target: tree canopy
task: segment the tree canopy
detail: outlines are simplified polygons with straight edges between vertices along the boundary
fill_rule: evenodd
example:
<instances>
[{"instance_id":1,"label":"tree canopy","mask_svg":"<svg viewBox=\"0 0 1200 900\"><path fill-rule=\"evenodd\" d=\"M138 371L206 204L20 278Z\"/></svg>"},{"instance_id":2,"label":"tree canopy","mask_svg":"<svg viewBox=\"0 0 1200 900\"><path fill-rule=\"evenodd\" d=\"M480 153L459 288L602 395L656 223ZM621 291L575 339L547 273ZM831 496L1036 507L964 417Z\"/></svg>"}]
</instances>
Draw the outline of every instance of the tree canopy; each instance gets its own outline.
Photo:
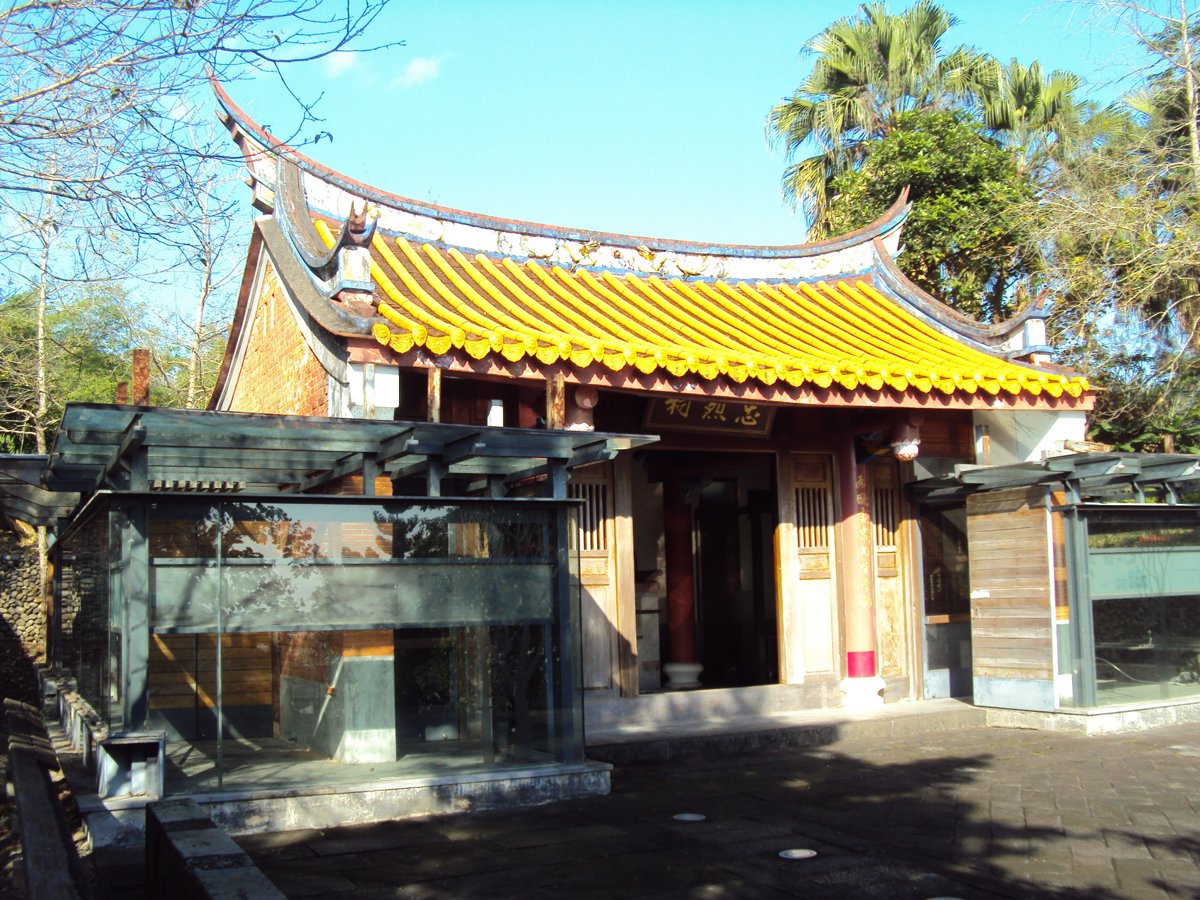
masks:
<instances>
[{"instance_id":1,"label":"tree canopy","mask_svg":"<svg viewBox=\"0 0 1200 900\"><path fill-rule=\"evenodd\" d=\"M1086 101L1084 79L1035 60L1001 62L962 46L946 52L956 20L935 4L922 0L893 16L880 4L864 5L854 16L834 22L807 44L813 67L794 94L769 111L768 132L790 155L783 179L784 195L803 204L814 238L853 229L875 219L908 186L912 203L898 263L911 279L963 313L988 321L1008 317L1031 295L1050 296L1050 335L1063 360L1103 387L1093 419L1093 436L1123 449L1200 449L1200 193L1200 15L1163 0L1096 0L1087 14L1132 34L1147 51L1147 65L1129 76L1135 87L1122 101L1102 109Z\"/></svg>"},{"instance_id":2,"label":"tree canopy","mask_svg":"<svg viewBox=\"0 0 1200 900\"><path fill-rule=\"evenodd\" d=\"M64 402L96 388L90 399L113 400L113 392L99 387L108 354L100 335L122 335L152 349L155 361L155 401L201 405L232 305L231 286L243 253L245 203L231 201L240 160L212 118L208 77L228 82L248 75L280 77L296 102L302 129L312 123L315 100L287 85L287 66L337 52L378 49L361 42L388 0L349 0L337 5L315 0L19 0L0 9L0 219L6 223L0 258L9 283L0 284L5 316L13 327L3 338L5 404L3 425L18 443L32 438L38 448ZM192 297L179 312L132 307L126 299L98 307L137 323L133 329L91 323L95 347L77 335L66 341L63 330L86 322L100 297L121 297L166 291ZM58 376L69 360L86 366L67 379ZM120 353L123 371L133 343ZM304 134L281 136L304 144Z\"/></svg>"},{"instance_id":3,"label":"tree canopy","mask_svg":"<svg viewBox=\"0 0 1200 900\"><path fill-rule=\"evenodd\" d=\"M856 167L865 157L865 144L886 136L901 113L946 107L955 97L968 95L987 65L986 57L962 46L947 52L942 39L957 20L930 0L920 0L903 13L889 15L883 2L864 5L858 15L837 20L809 41L805 49L815 57L812 71L792 96L775 105L768 116L768 135L793 158L811 145L816 152L790 165L783 176L784 195L802 203L814 235L830 233L826 217L832 182L838 175Z\"/></svg>"},{"instance_id":4,"label":"tree canopy","mask_svg":"<svg viewBox=\"0 0 1200 900\"><path fill-rule=\"evenodd\" d=\"M904 228L904 250L897 262L917 284L964 313L990 321L1010 316L1016 298L1014 289L1029 273L1021 218L1013 212L1032 195L1031 183L1020 175L1011 155L984 134L983 127L960 112L926 111L899 114L887 135L867 145L863 163L832 180L833 199L828 210L829 228L841 234L870 223L887 209L906 186L913 206Z\"/></svg>"}]
</instances>

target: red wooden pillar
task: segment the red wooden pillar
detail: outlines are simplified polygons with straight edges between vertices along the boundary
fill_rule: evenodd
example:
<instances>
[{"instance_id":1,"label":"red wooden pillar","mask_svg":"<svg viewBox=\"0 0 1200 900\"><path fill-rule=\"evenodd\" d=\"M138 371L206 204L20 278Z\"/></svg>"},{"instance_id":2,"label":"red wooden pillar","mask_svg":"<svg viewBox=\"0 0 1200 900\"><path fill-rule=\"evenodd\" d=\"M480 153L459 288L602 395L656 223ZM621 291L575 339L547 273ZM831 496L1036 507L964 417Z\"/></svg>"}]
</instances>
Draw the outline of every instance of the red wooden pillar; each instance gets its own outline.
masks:
<instances>
[{"instance_id":1,"label":"red wooden pillar","mask_svg":"<svg viewBox=\"0 0 1200 900\"><path fill-rule=\"evenodd\" d=\"M841 510L842 594L846 659L843 689L846 693L845 704L849 707L882 704L881 692L885 686L878 674L876 655L877 639L874 595L873 546L870 496L866 466L857 464L854 433L843 434L838 447L839 494Z\"/></svg>"}]
</instances>

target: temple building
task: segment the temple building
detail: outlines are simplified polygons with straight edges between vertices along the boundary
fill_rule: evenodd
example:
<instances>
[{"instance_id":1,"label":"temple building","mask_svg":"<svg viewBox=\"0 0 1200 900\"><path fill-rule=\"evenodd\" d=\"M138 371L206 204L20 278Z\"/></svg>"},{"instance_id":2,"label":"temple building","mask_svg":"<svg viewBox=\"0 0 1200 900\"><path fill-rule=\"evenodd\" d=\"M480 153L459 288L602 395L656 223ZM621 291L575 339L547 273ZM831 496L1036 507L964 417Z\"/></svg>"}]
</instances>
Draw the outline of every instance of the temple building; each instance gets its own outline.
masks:
<instances>
[{"instance_id":1,"label":"temple building","mask_svg":"<svg viewBox=\"0 0 1200 900\"><path fill-rule=\"evenodd\" d=\"M45 714L60 716L94 783L80 803L97 844L124 842L155 797L190 796L233 833L311 827L603 794L622 743L760 728L764 717L824 708L861 709L956 696L985 708L989 724L1101 731L1200 718L1200 456L1114 453L1082 441L1096 389L1050 361L1042 310L1031 305L1010 322L985 326L957 314L909 282L895 265L908 208L904 197L869 227L829 241L784 247L719 246L553 227L446 209L384 193L331 171L273 139L217 89L225 123L244 156L257 216L227 347L209 410L167 410L148 406L149 355L135 354L132 404L68 404L50 454L0 457L0 513L48 528L53 589L47 605L48 660L40 675Z\"/></svg>"},{"instance_id":2,"label":"temple building","mask_svg":"<svg viewBox=\"0 0 1200 900\"><path fill-rule=\"evenodd\" d=\"M225 123L245 157L257 217L226 355L210 406L216 410L475 426L484 445L492 428L588 431L643 436L647 442L571 472L566 494L581 505L574 545L579 555L585 724L608 728L726 708L746 712L873 704L971 693L972 657L964 502L915 504L905 485L974 465L1021 464L1060 452L1082 439L1095 396L1085 379L1051 364L1042 311L1032 304L1011 321L987 326L960 315L907 280L896 265L908 205L903 197L872 225L834 239L792 246L715 245L554 227L448 209L383 192L334 172L275 140L217 89ZM517 495L532 488L528 476L498 484L464 476L440 480L444 496ZM410 495L421 472L396 470L376 480L376 494Z\"/></svg>"}]
</instances>

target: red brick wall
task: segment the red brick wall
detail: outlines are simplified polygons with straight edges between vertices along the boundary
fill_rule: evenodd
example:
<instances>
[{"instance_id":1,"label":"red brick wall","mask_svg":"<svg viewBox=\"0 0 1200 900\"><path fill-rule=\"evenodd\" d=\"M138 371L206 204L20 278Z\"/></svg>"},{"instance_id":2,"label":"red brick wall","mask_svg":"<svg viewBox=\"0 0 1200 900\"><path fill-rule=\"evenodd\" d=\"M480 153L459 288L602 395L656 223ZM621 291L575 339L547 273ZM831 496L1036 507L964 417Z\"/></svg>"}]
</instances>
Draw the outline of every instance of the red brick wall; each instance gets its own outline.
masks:
<instances>
[{"instance_id":1,"label":"red brick wall","mask_svg":"<svg viewBox=\"0 0 1200 900\"><path fill-rule=\"evenodd\" d=\"M241 369L233 390L230 409L234 411L326 416L328 412L328 392L327 375L323 367L304 341L274 269L268 262L261 289L262 293L250 331Z\"/></svg>"}]
</instances>

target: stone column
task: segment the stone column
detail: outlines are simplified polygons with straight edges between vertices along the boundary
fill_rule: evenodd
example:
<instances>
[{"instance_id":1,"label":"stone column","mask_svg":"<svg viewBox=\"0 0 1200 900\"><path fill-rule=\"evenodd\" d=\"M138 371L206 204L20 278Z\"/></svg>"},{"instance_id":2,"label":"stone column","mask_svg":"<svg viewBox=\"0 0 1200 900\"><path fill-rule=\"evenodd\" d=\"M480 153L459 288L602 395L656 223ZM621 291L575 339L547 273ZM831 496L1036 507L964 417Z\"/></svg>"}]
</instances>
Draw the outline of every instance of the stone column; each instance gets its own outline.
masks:
<instances>
[{"instance_id":1,"label":"stone column","mask_svg":"<svg viewBox=\"0 0 1200 900\"><path fill-rule=\"evenodd\" d=\"M676 478L666 478L663 483L663 507L668 629L667 661L662 666L668 680L667 689L682 689L700 687L699 676L702 668L697 659L696 644L695 587L692 536L692 510L686 499L684 482Z\"/></svg>"},{"instance_id":2,"label":"stone column","mask_svg":"<svg viewBox=\"0 0 1200 900\"><path fill-rule=\"evenodd\" d=\"M881 705L885 683L878 673L876 658L876 622L874 596L873 545L870 496L866 466L856 463L854 434L847 431L839 442L837 463L841 512L840 531L842 550L841 569L842 599L844 614L845 677L841 684L845 695L844 705L848 708L862 708Z\"/></svg>"}]
</instances>

